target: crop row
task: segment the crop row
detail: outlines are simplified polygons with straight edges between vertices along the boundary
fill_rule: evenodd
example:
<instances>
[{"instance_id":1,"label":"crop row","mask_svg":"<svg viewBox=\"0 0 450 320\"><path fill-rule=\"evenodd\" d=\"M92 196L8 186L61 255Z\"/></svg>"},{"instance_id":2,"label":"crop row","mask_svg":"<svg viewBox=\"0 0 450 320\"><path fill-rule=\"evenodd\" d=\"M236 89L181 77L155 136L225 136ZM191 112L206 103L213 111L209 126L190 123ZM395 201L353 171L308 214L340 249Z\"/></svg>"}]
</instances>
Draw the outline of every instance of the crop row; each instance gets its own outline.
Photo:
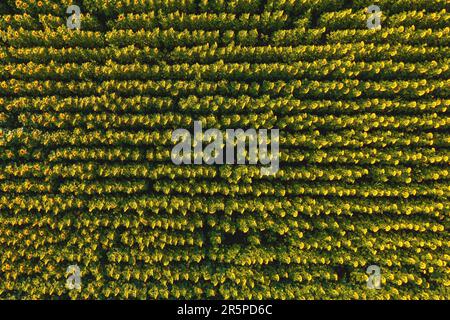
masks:
<instances>
[{"instance_id":1,"label":"crop row","mask_svg":"<svg viewBox=\"0 0 450 320\"><path fill-rule=\"evenodd\" d=\"M236 44L220 47L216 44L210 45L186 47L177 47L169 52L164 52L156 48L146 47L139 48L134 45L118 48L109 47L103 48L91 48L73 47L69 48L39 47L24 48L6 47L0 47L0 56L4 62L24 63L31 62L45 64L53 62L60 63L83 63L93 61L104 63L109 60L125 64L129 64L137 62L144 63L153 63L157 61L165 61L172 64L180 63L188 63L192 64L199 63L205 64L217 62L221 60L227 63L291 63L299 61L314 61L318 59L329 59L336 60L340 59L372 62L380 60L390 60L398 62L418 62L440 60L447 58L450 52L448 47L417 46L390 44L359 43L338 43L323 45L273 46L260 46L256 47L235 45Z\"/></svg>"},{"instance_id":2,"label":"crop row","mask_svg":"<svg viewBox=\"0 0 450 320\"><path fill-rule=\"evenodd\" d=\"M23 30L19 32L11 27L0 31L0 36L7 46L22 47L50 46L55 48L72 47L93 48L111 46L124 47L132 45L142 48L146 46L163 49L172 49L179 46L194 46L219 44L223 46L234 44L245 46L265 45L280 46L317 45L328 43L345 43L362 42L382 44L391 42L408 45L416 45L427 44L431 46L449 46L449 39L450 27L445 27L441 29L424 29L416 30L415 26L405 27L386 28L382 30L337 30L325 35L326 28L310 29L302 27L276 31L271 35L261 34L257 29L236 31L230 30L222 32L218 30L212 31L196 30L192 31L186 30L181 31L154 29L150 31L144 30L134 31L130 30L113 30L105 33L89 31L68 32L67 27L62 26L54 30ZM325 42L320 39L325 36Z\"/></svg>"},{"instance_id":3,"label":"crop row","mask_svg":"<svg viewBox=\"0 0 450 320\"><path fill-rule=\"evenodd\" d=\"M226 95L234 97L241 95L249 95L253 97L264 95L270 95L275 97L286 96L299 98L320 99L385 98L394 98L399 95L408 100L429 96L444 98L450 97L450 80L420 79L408 81L404 80L392 81L362 81L355 79L345 79L341 81L317 81L305 80L281 81L243 82L222 80L218 81L209 81L194 80L188 81L166 80L155 81L151 80L145 81L132 80L124 81L109 80L99 83L91 81L75 81L65 82L48 80L42 81L37 80L29 82L12 79L5 81L0 81L0 94L7 96L36 96L59 95L64 97L71 96L88 96L98 94L115 93L122 96L143 95L166 96L182 96L195 95L199 96L214 95Z\"/></svg>"},{"instance_id":4,"label":"crop row","mask_svg":"<svg viewBox=\"0 0 450 320\"><path fill-rule=\"evenodd\" d=\"M438 62L434 61L419 63L408 63L387 61L367 62L358 62L352 61L319 59L312 62L298 62L287 64L276 63L272 64L259 64L241 63L225 64L221 62L207 65L193 64L179 64L158 66L138 63L121 65L123 64L110 63L103 65L89 63L77 64L37 64L33 63L0 65L0 79L18 79L31 81L36 80L59 80L70 81L95 80L99 81L114 80L189 80L202 79L206 81L218 81L222 80L237 81L273 81L282 80L287 81L297 79L317 79L327 80L342 79L381 80L394 80L423 78L428 79L446 79L450 77L449 59Z\"/></svg>"}]
</instances>

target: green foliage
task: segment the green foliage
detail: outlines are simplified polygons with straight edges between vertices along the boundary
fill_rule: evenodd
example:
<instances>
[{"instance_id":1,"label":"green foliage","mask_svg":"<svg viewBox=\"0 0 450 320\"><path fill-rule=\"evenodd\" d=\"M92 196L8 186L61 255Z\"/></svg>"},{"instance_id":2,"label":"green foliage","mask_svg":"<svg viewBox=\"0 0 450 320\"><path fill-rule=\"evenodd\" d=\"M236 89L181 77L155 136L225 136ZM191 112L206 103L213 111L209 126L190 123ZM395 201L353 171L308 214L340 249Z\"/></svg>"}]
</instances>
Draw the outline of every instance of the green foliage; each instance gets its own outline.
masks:
<instances>
[{"instance_id":1,"label":"green foliage","mask_svg":"<svg viewBox=\"0 0 450 320\"><path fill-rule=\"evenodd\" d=\"M9 0L0 2L0 299L440 299L449 299L450 133L449 2L445 0L267 0ZM191 129L197 119L206 128L280 129L280 170L273 176L262 176L258 165L173 165L171 134L175 128ZM65 286L67 266L75 264L82 270L82 290L69 291ZM368 290L366 268L373 263L381 267L382 289ZM81 7L81 30L68 30L66 8L72 3ZM381 6L381 30L367 30L367 5Z\"/></svg>"}]
</instances>

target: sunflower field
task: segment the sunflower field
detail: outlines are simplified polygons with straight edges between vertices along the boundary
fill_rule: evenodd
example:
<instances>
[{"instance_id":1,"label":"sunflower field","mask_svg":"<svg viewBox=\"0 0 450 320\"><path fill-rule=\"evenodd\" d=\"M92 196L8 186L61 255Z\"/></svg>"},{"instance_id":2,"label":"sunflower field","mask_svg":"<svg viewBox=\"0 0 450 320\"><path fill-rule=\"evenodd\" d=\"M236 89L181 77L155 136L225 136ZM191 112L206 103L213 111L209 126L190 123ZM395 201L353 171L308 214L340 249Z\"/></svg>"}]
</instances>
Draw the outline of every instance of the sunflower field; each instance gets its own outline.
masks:
<instances>
[{"instance_id":1,"label":"sunflower field","mask_svg":"<svg viewBox=\"0 0 450 320\"><path fill-rule=\"evenodd\" d=\"M450 158L450 2L446 0L0 0L0 299L432 299L450 299ZM279 129L280 167L275 175L261 176L259 165L176 165L171 161L172 133L177 128L192 128L194 121L201 121L204 128L234 128ZM68 266L79 266L82 288L67 289ZM369 289L369 265L380 267L380 288ZM71 5L81 9L75 20L67 10ZM382 11L374 16L367 7L375 5ZM377 28L368 27L378 17Z\"/></svg>"}]
</instances>

